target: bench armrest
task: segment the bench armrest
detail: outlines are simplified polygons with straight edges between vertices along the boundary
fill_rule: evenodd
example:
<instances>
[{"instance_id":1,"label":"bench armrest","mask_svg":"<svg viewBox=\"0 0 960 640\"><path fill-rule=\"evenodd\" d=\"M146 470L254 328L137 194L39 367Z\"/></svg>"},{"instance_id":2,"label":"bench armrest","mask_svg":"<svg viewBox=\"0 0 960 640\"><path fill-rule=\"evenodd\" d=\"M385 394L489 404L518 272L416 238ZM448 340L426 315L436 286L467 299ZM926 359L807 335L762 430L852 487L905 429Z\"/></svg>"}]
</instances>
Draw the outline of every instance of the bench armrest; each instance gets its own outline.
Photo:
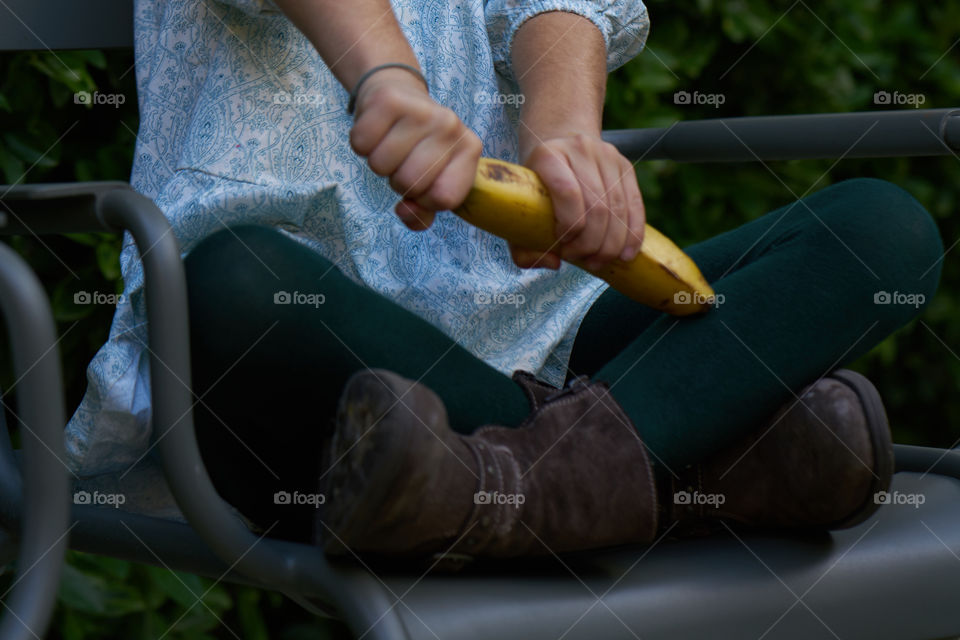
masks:
<instances>
[{"instance_id":1,"label":"bench armrest","mask_svg":"<svg viewBox=\"0 0 960 640\"><path fill-rule=\"evenodd\" d=\"M960 149L960 109L889 110L888 111L729 118L679 122L667 127L604 131L604 139L618 147L630 160L672 160L682 162L732 162L830 158L906 157L955 155Z\"/></svg>"},{"instance_id":2,"label":"bench armrest","mask_svg":"<svg viewBox=\"0 0 960 640\"><path fill-rule=\"evenodd\" d=\"M327 595L347 620L358 625L369 618L371 608L382 606L385 596L354 580L350 571L333 571L320 548L257 537L230 510L215 489L202 462L194 431L186 280L179 244L166 217L153 202L124 183L82 183L72 184L17 186L5 192L0 188L0 215L7 214L0 222L0 234L29 233L55 233L67 231L127 231L132 235L141 256L144 274L150 359L152 431L167 482L183 515L207 546L232 570L288 594L309 592ZM388 621L367 635L373 640L397 637L399 621Z\"/></svg>"}]
</instances>

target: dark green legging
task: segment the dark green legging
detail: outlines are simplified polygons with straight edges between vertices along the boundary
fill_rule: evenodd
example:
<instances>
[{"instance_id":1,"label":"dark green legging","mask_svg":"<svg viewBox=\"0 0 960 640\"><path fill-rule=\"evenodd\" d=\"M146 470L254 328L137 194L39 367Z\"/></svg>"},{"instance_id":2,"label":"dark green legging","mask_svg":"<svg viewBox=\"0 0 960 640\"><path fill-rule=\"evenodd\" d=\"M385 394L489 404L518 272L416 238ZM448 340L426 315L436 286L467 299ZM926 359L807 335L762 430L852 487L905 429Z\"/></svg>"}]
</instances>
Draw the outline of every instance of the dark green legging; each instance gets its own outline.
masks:
<instances>
[{"instance_id":1,"label":"dark green legging","mask_svg":"<svg viewBox=\"0 0 960 640\"><path fill-rule=\"evenodd\" d=\"M749 434L804 385L863 354L918 313L937 290L943 246L934 221L918 202L897 186L875 179L857 179L838 184L687 249L724 302L704 316L679 319L659 314L608 289L590 309L577 335L570 371L607 381L637 428L662 473L696 460ZM302 539L308 530L309 509L273 504L276 490L315 492L320 436L329 425L344 380L362 367L383 367L421 381L437 392L446 404L454 429L466 433L486 423L517 425L528 413L526 401L515 384L420 318L345 277L325 259L269 227L241 226L205 238L186 258L190 304L194 386L197 395L196 422L201 449L220 493L256 522L267 525L280 520L273 534ZM274 304L278 291L323 293L322 306Z\"/></svg>"}]
</instances>

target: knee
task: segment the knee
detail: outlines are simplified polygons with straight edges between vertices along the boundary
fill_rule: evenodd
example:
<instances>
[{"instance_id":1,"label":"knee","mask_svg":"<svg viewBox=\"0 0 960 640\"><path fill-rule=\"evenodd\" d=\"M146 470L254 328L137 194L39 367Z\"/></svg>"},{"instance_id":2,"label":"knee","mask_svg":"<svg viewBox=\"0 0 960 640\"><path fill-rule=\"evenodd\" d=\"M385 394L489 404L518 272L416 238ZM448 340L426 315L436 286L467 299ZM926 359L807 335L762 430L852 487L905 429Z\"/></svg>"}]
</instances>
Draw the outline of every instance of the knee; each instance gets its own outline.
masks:
<instances>
[{"instance_id":1,"label":"knee","mask_svg":"<svg viewBox=\"0 0 960 640\"><path fill-rule=\"evenodd\" d=\"M190 250L183 262L189 279L191 275L210 275L228 272L222 265L231 265L235 267L263 253L269 253L278 243L285 240L280 232L271 227L260 225L240 225L222 229L205 237Z\"/></svg>"},{"instance_id":2,"label":"knee","mask_svg":"<svg viewBox=\"0 0 960 640\"><path fill-rule=\"evenodd\" d=\"M218 231L204 238L191 249L184 260L191 330L196 345L219 342L218 333L225 322L241 317L250 320L267 308L261 299L277 287L275 275L277 268L274 254L291 241L269 226L241 225Z\"/></svg>"},{"instance_id":3,"label":"knee","mask_svg":"<svg viewBox=\"0 0 960 640\"><path fill-rule=\"evenodd\" d=\"M845 246L837 250L847 252L847 257L854 262L853 269L865 273L864 283L878 292L918 294L927 302L931 301L939 282L943 252L942 240L936 224L931 215L911 194L891 182L870 178L857 178L838 183L818 193L828 205L824 209L822 232L837 239Z\"/></svg>"},{"instance_id":4,"label":"knee","mask_svg":"<svg viewBox=\"0 0 960 640\"><path fill-rule=\"evenodd\" d=\"M243 299L253 291L259 291L264 288L277 287L282 276L291 270L290 261L297 258L299 252L309 250L271 226L246 224L222 229L204 238L190 250L184 261L184 265L192 304L208 305L218 305L238 295Z\"/></svg>"}]
</instances>

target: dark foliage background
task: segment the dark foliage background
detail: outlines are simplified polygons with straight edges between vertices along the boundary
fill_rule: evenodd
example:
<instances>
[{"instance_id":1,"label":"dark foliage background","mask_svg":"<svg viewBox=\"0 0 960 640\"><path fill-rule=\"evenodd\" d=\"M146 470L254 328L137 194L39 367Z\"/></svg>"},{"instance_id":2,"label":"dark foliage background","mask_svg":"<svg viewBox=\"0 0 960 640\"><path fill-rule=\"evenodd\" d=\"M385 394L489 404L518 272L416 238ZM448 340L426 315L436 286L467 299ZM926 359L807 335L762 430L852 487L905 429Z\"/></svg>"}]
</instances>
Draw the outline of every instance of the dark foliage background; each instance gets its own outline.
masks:
<instances>
[{"instance_id":1,"label":"dark foliage background","mask_svg":"<svg viewBox=\"0 0 960 640\"><path fill-rule=\"evenodd\" d=\"M653 25L646 52L610 77L605 126L619 128L667 125L679 119L747 115L872 110L876 91L922 94L925 107L947 107L960 103L960 72L955 27L960 21L960 4L853 0L832 4L700 0L688 3L648 0ZM137 121L132 53L124 51L0 53L0 183L128 179ZM52 636L74 640L103 637L156 638L172 627L169 638L295 638L340 636L344 630L332 622L316 621L280 596L115 560L71 553ZM652 223L683 245L715 235L789 202L794 196L849 177L872 176L888 179L910 190L935 216L948 249L960 238L960 162L954 157L927 159L812 161L697 166L663 162L642 163L637 169ZM939 293L921 317L874 349L854 366L874 380L884 395L897 442L952 446L960 435L960 324L954 320L960 310L960 264L948 250ZM117 236L77 233L68 237L16 238L8 240L36 269L50 293L61 338L69 411L78 404L85 388L85 366L107 335L113 309L107 305L75 305L73 295L79 291L120 292ZM75 91L120 93L127 99L121 107L75 104ZM672 95L678 90L723 94L723 105L676 105ZM13 408L8 345L0 345L0 384Z\"/></svg>"}]
</instances>

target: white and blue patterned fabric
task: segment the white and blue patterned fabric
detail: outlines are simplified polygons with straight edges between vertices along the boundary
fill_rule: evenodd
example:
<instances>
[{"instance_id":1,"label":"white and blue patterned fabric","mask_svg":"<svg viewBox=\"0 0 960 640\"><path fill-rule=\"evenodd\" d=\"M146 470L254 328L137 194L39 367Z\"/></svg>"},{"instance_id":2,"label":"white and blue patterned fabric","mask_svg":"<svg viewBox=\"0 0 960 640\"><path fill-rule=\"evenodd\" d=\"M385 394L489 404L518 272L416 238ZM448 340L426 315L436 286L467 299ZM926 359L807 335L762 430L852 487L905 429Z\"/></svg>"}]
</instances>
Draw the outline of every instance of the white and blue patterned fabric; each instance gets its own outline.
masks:
<instances>
[{"instance_id":1,"label":"white and blue patterned fabric","mask_svg":"<svg viewBox=\"0 0 960 640\"><path fill-rule=\"evenodd\" d=\"M443 211L427 232L409 232L391 211L399 197L349 148L348 135L352 120L345 110L348 97L304 35L268 0L136 0L135 47L140 124L131 179L134 189L154 200L172 224L184 256L203 238L231 224L270 224L334 262L348 277L377 291L426 320L499 371L530 370L549 383L562 385L576 328L606 284L568 264L559 270L520 270L511 263L506 243ZM517 93L509 56L512 36L526 19L543 12L561 10L583 15L599 27L607 44L609 70L618 67L641 51L650 25L641 0L393 0L393 9L427 77L432 97L453 110L484 141L483 155L516 161L517 101L492 98ZM125 288L107 340L88 367L88 390L66 429L68 463L76 475L87 476L125 469L148 454L151 424L146 318L141 265L131 237L126 233L121 259ZM523 304L488 304L499 293Z\"/></svg>"}]
</instances>

